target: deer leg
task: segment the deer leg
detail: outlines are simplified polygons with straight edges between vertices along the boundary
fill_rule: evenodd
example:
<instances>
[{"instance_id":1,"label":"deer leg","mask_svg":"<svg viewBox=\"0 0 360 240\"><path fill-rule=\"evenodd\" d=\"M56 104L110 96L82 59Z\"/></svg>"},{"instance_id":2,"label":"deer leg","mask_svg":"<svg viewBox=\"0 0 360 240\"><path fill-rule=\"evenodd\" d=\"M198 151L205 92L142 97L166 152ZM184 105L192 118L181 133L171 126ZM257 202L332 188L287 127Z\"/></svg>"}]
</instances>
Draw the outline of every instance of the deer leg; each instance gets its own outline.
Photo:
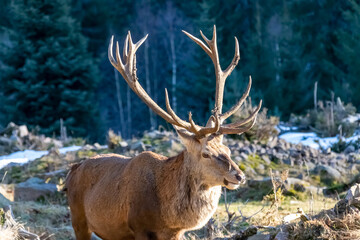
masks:
<instances>
[{"instance_id":1,"label":"deer leg","mask_svg":"<svg viewBox=\"0 0 360 240\"><path fill-rule=\"evenodd\" d=\"M72 225L75 233L76 239L77 240L91 240L91 235L92 233L88 227L87 220L86 222L85 214L81 214L81 213L77 211L73 211L73 209L71 209L71 215Z\"/></svg>"},{"instance_id":2,"label":"deer leg","mask_svg":"<svg viewBox=\"0 0 360 240\"><path fill-rule=\"evenodd\" d=\"M183 238L183 232L160 232L155 236L157 236L156 240L182 240Z\"/></svg>"},{"instance_id":3,"label":"deer leg","mask_svg":"<svg viewBox=\"0 0 360 240\"><path fill-rule=\"evenodd\" d=\"M91 234L92 234L90 230L89 230L87 225L86 222L78 223L80 222L74 222L73 220L73 226L76 238L76 240L91 240Z\"/></svg>"}]
</instances>

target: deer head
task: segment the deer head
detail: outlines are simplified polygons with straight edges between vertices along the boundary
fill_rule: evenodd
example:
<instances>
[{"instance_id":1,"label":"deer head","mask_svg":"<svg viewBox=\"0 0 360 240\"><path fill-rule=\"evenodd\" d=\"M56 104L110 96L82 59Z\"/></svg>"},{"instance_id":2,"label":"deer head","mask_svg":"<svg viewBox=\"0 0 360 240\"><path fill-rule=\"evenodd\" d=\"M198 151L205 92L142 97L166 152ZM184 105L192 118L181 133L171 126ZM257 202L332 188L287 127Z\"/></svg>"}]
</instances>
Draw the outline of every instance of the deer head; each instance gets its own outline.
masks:
<instances>
[{"instance_id":1,"label":"deer head","mask_svg":"<svg viewBox=\"0 0 360 240\"><path fill-rule=\"evenodd\" d=\"M226 112L222 114L224 86L226 79L231 73L237 65L240 58L238 39L235 36L235 53L231 63L225 70L222 70L219 60L217 45L216 27L214 26L212 40L206 38L201 30L200 33L205 42L184 31L187 36L201 47L209 56L214 64L216 80L216 85L215 104L206 126L201 126L195 123L190 111L188 121L186 121L177 116L171 107L167 90L165 90L166 111L160 107L151 98L142 87L138 81L136 70L136 51L146 39L148 34L134 45L129 31L123 49L123 57L121 58L119 50L119 45L116 41L116 57L113 56L113 36L111 39L108 50L109 59L111 63L121 74L130 87L145 103L151 109L169 123L173 125L186 148L187 152L196 162L194 165L205 179L203 179L206 184L210 186L221 185L233 190L245 181L245 176L235 163L231 160L229 148L222 143L223 134L240 134L252 128L256 121L256 117L261 107L262 101L251 115L240 121L224 125L224 121L241 108L250 91L252 81L250 76L247 89L238 102L230 109Z\"/></svg>"}]
</instances>

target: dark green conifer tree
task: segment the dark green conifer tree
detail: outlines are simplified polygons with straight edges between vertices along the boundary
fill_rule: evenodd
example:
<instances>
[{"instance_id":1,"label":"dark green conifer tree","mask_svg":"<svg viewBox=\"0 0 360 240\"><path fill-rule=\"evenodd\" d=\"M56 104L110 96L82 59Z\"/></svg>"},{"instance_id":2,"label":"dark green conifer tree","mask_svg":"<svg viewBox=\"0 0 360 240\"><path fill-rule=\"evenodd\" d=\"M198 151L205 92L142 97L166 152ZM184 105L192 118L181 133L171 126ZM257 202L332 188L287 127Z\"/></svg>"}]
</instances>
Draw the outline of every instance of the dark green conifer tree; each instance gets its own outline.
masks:
<instances>
[{"instance_id":1,"label":"dark green conifer tree","mask_svg":"<svg viewBox=\"0 0 360 240\"><path fill-rule=\"evenodd\" d=\"M3 65L0 78L1 90L5 98L4 109L7 121L13 121L19 124L27 124L31 127L39 126L42 132L46 134L57 134L59 130L59 123L62 118L69 134L75 136L85 136L96 138L99 127L97 106L94 92L99 79L98 68L93 57L87 52L87 40L81 33L79 23L70 16L69 0L15 0L11 6L10 25L8 29L11 39L10 43L2 52L1 58Z\"/></svg>"}]
</instances>

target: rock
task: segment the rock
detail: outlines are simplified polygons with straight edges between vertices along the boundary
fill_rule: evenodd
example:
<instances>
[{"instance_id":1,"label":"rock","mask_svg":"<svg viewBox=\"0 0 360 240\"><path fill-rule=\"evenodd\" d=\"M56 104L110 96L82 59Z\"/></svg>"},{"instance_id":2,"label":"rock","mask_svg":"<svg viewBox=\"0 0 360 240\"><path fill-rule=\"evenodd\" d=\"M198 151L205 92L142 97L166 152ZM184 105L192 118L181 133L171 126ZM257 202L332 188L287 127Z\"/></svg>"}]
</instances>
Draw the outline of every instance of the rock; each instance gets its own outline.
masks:
<instances>
[{"instance_id":1,"label":"rock","mask_svg":"<svg viewBox=\"0 0 360 240\"><path fill-rule=\"evenodd\" d=\"M352 173L350 174L354 174L354 175L359 173L358 169L358 165L356 164L349 164L351 165L347 168L347 172Z\"/></svg>"},{"instance_id":2,"label":"rock","mask_svg":"<svg viewBox=\"0 0 360 240\"><path fill-rule=\"evenodd\" d=\"M347 193L345 197L345 200L347 200L349 204L350 205L354 206L359 209L360 209L360 184L356 184L350 188Z\"/></svg>"},{"instance_id":3,"label":"rock","mask_svg":"<svg viewBox=\"0 0 360 240\"><path fill-rule=\"evenodd\" d=\"M277 233L274 239L275 240L287 240L289 239L289 235L288 232L281 232Z\"/></svg>"},{"instance_id":4,"label":"rock","mask_svg":"<svg viewBox=\"0 0 360 240\"><path fill-rule=\"evenodd\" d=\"M271 240L271 234L257 234L252 236L251 235L248 239L247 237L247 240Z\"/></svg>"},{"instance_id":5,"label":"rock","mask_svg":"<svg viewBox=\"0 0 360 240\"><path fill-rule=\"evenodd\" d=\"M94 144L94 148L97 150L103 149L102 148L102 146L98 143L97 142Z\"/></svg>"},{"instance_id":6,"label":"rock","mask_svg":"<svg viewBox=\"0 0 360 240\"><path fill-rule=\"evenodd\" d=\"M128 147L129 144L125 141L120 141L119 144L120 147L124 148Z\"/></svg>"},{"instance_id":7,"label":"rock","mask_svg":"<svg viewBox=\"0 0 360 240\"><path fill-rule=\"evenodd\" d=\"M259 164L256 168L256 171L261 174L264 174L265 172L265 166L263 164Z\"/></svg>"},{"instance_id":8,"label":"rock","mask_svg":"<svg viewBox=\"0 0 360 240\"><path fill-rule=\"evenodd\" d=\"M17 201L34 201L38 199L39 197L48 195L56 192L57 188L55 184L48 184L46 183L41 179L34 177L35 178L31 178L24 182L15 185L14 196L14 200Z\"/></svg>"},{"instance_id":9,"label":"rock","mask_svg":"<svg viewBox=\"0 0 360 240\"><path fill-rule=\"evenodd\" d=\"M317 150L313 148L309 148L309 152L311 157L317 157L319 154L318 150Z\"/></svg>"},{"instance_id":10,"label":"rock","mask_svg":"<svg viewBox=\"0 0 360 240\"><path fill-rule=\"evenodd\" d=\"M267 146L271 148L273 148L277 145L278 141L278 137L274 137L274 138L269 141L268 140Z\"/></svg>"},{"instance_id":11,"label":"rock","mask_svg":"<svg viewBox=\"0 0 360 240\"><path fill-rule=\"evenodd\" d=\"M4 137L0 136L0 145L4 145L7 146L5 145L10 146L11 145L13 141L9 138Z\"/></svg>"},{"instance_id":12,"label":"rock","mask_svg":"<svg viewBox=\"0 0 360 240\"><path fill-rule=\"evenodd\" d=\"M349 145L349 147L348 145L344 151L344 154L348 154L354 152L355 152L355 147L353 145Z\"/></svg>"},{"instance_id":13,"label":"rock","mask_svg":"<svg viewBox=\"0 0 360 240\"><path fill-rule=\"evenodd\" d=\"M331 154L331 152L332 152L330 147L328 148L325 150L324 149L324 154Z\"/></svg>"},{"instance_id":14,"label":"rock","mask_svg":"<svg viewBox=\"0 0 360 240\"><path fill-rule=\"evenodd\" d=\"M298 151L298 150L291 148L293 149L288 150L290 151L290 157L297 159L298 159L302 156L301 155Z\"/></svg>"},{"instance_id":15,"label":"rock","mask_svg":"<svg viewBox=\"0 0 360 240\"><path fill-rule=\"evenodd\" d=\"M296 191L302 190L301 192L305 191L306 186L307 186L311 185L307 182L297 178L288 177L285 181L285 185L286 189L290 189L292 186ZM298 189L300 190L297 190Z\"/></svg>"},{"instance_id":16,"label":"rock","mask_svg":"<svg viewBox=\"0 0 360 240\"><path fill-rule=\"evenodd\" d=\"M250 155L252 152L250 148L251 147L243 147L245 148L241 149L241 152L246 153L244 154Z\"/></svg>"},{"instance_id":17,"label":"rock","mask_svg":"<svg viewBox=\"0 0 360 240\"><path fill-rule=\"evenodd\" d=\"M247 160L248 159L248 155L246 153L242 152L240 154L240 158L242 158L242 160Z\"/></svg>"},{"instance_id":18,"label":"rock","mask_svg":"<svg viewBox=\"0 0 360 240\"><path fill-rule=\"evenodd\" d=\"M22 138L29 135L29 133L28 129L26 125L22 125L20 126L19 126L18 131L18 135L21 139Z\"/></svg>"},{"instance_id":19,"label":"rock","mask_svg":"<svg viewBox=\"0 0 360 240\"><path fill-rule=\"evenodd\" d=\"M265 154L266 153L266 149L264 148L260 148L260 154Z\"/></svg>"},{"instance_id":20,"label":"rock","mask_svg":"<svg viewBox=\"0 0 360 240\"><path fill-rule=\"evenodd\" d=\"M3 208L10 205L11 203L11 201L10 201L6 198L0 193L0 208Z\"/></svg>"},{"instance_id":21,"label":"rock","mask_svg":"<svg viewBox=\"0 0 360 240\"><path fill-rule=\"evenodd\" d=\"M0 135L11 135L13 131L14 130L15 130L17 126L16 125L15 123L11 122L10 122L7 127L0 132Z\"/></svg>"},{"instance_id":22,"label":"rock","mask_svg":"<svg viewBox=\"0 0 360 240\"><path fill-rule=\"evenodd\" d=\"M270 163L271 165L271 161L268 155L263 155L262 158L265 162L265 163L269 165Z\"/></svg>"},{"instance_id":23,"label":"rock","mask_svg":"<svg viewBox=\"0 0 360 240\"><path fill-rule=\"evenodd\" d=\"M312 171L314 170L316 166L313 162L309 161L308 162L304 162L304 164L307 169L307 170Z\"/></svg>"},{"instance_id":24,"label":"rock","mask_svg":"<svg viewBox=\"0 0 360 240\"><path fill-rule=\"evenodd\" d=\"M88 150L93 150L94 148L94 146L87 144L81 148L83 149L81 150L90 151Z\"/></svg>"},{"instance_id":25,"label":"rock","mask_svg":"<svg viewBox=\"0 0 360 240\"><path fill-rule=\"evenodd\" d=\"M319 165L314 169L315 173L319 173L321 177L322 176L327 178L328 177L335 180L340 180L342 177L341 173L336 169L332 167L325 165Z\"/></svg>"},{"instance_id":26,"label":"rock","mask_svg":"<svg viewBox=\"0 0 360 240\"><path fill-rule=\"evenodd\" d=\"M150 138L155 139L161 139L166 135L161 132L157 130L155 130L150 132L149 132L144 135L146 135Z\"/></svg>"},{"instance_id":27,"label":"rock","mask_svg":"<svg viewBox=\"0 0 360 240\"><path fill-rule=\"evenodd\" d=\"M137 141L135 142L130 145L130 149L132 150L141 152L146 150L146 148L143 142L141 141Z\"/></svg>"}]
</instances>

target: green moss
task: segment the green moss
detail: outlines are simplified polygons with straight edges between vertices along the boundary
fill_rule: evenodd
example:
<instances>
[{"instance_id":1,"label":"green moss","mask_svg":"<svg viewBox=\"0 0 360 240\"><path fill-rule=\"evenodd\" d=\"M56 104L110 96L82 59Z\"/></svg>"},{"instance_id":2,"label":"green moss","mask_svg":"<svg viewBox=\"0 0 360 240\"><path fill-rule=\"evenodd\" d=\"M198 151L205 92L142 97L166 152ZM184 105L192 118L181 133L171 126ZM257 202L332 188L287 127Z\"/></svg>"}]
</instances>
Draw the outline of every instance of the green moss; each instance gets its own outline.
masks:
<instances>
[{"instance_id":1,"label":"green moss","mask_svg":"<svg viewBox=\"0 0 360 240\"><path fill-rule=\"evenodd\" d=\"M276 170L282 170L288 167L286 167L286 166L273 161L270 162L270 164L264 160L258 155L257 154L253 154L248 156L247 162L250 168L256 169L260 165L264 165L265 169L267 170L271 168L271 169ZM243 165L245 166L244 163Z\"/></svg>"},{"instance_id":2,"label":"green moss","mask_svg":"<svg viewBox=\"0 0 360 240\"><path fill-rule=\"evenodd\" d=\"M5 222L5 213L3 209L1 207L0 210L0 226L3 226Z\"/></svg>"},{"instance_id":3,"label":"green moss","mask_svg":"<svg viewBox=\"0 0 360 240\"><path fill-rule=\"evenodd\" d=\"M145 144L153 145L152 144L152 139L150 137L146 136L145 136L140 140Z\"/></svg>"},{"instance_id":4,"label":"green moss","mask_svg":"<svg viewBox=\"0 0 360 240\"><path fill-rule=\"evenodd\" d=\"M266 165L266 163L260 156L256 154L251 154L253 155L249 155L247 160L252 168L256 168L261 164Z\"/></svg>"},{"instance_id":5,"label":"green moss","mask_svg":"<svg viewBox=\"0 0 360 240\"><path fill-rule=\"evenodd\" d=\"M297 191L293 188L291 188L283 192L284 196L286 196L293 197L297 199L298 200L304 201L307 198L306 193Z\"/></svg>"},{"instance_id":6,"label":"green moss","mask_svg":"<svg viewBox=\"0 0 360 240\"><path fill-rule=\"evenodd\" d=\"M87 150L83 151L78 151L76 154L78 159L79 158L89 158L94 156L98 154L97 152L90 150Z\"/></svg>"},{"instance_id":7,"label":"green moss","mask_svg":"<svg viewBox=\"0 0 360 240\"><path fill-rule=\"evenodd\" d=\"M245 164L241 163L238 165L241 170L244 171L246 170L246 168Z\"/></svg>"},{"instance_id":8,"label":"green moss","mask_svg":"<svg viewBox=\"0 0 360 240\"><path fill-rule=\"evenodd\" d=\"M82 138L78 138L80 137L76 138L72 138L67 142L63 145L66 147L67 146L77 145L75 146L84 146L86 142L86 140Z\"/></svg>"}]
</instances>

